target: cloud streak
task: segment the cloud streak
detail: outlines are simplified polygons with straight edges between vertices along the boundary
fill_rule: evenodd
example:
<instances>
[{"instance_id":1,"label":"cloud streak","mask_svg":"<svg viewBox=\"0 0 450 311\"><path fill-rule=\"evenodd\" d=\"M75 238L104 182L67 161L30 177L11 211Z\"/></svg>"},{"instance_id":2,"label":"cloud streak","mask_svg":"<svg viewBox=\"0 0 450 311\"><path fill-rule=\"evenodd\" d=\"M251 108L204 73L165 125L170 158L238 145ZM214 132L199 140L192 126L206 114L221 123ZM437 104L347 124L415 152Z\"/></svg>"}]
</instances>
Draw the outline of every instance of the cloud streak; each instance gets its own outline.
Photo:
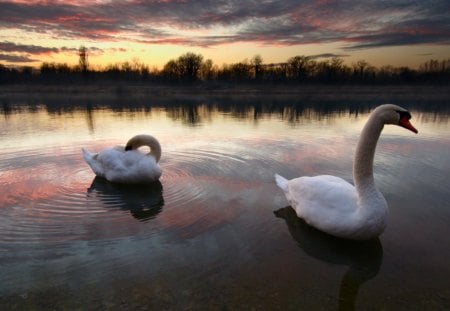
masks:
<instances>
[{"instance_id":1,"label":"cloud streak","mask_svg":"<svg viewBox=\"0 0 450 311\"><path fill-rule=\"evenodd\" d=\"M60 52L58 48L49 48L40 46L32 45L14 44L16 43L5 41L7 42L0 42L0 51L9 53L12 52L24 52L30 54L44 54Z\"/></svg>"},{"instance_id":2,"label":"cloud streak","mask_svg":"<svg viewBox=\"0 0 450 311\"><path fill-rule=\"evenodd\" d=\"M0 3L0 30L20 31L39 36L64 40L83 40L99 42L116 42L131 41L149 45L158 44L170 44L191 46L208 47L237 42L253 42L265 45L286 46L307 44L340 43L345 51L391 46L430 44L450 45L450 3L445 0L408 2L402 1L312 1L277 0L255 1L225 0L199 0L121 1L104 1L5 1ZM23 45L9 41L0 42L0 51L14 55L28 57L45 53L58 53L64 50L60 47L51 47Z\"/></svg>"},{"instance_id":3,"label":"cloud streak","mask_svg":"<svg viewBox=\"0 0 450 311\"><path fill-rule=\"evenodd\" d=\"M0 53L0 61L4 61L14 63L27 63L37 61L37 59L33 59L27 56L14 55L4 54Z\"/></svg>"}]
</instances>

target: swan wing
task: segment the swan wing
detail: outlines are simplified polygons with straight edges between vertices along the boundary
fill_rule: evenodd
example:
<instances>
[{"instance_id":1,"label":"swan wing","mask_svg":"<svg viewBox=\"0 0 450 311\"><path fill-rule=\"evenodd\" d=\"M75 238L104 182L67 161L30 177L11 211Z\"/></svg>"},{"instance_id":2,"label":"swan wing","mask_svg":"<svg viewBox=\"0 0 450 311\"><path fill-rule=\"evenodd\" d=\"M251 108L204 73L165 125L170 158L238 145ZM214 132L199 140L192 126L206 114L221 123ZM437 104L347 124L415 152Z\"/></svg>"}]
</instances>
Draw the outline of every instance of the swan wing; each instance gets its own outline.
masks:
<instances>
[{"instance_id":1,"label":"swan wing","mask_svg":"<svg viewBox=\"0 0 450 311\"><path fill-rule=\"evenodd\" d=\"M123 163L122 155L124 154L124 150L117 147L105 149L98 153L92 153L83 148L82 149L84 158L95 174L100 177L103 177L111 181L114 181L114 178L111 179L111 174L114 172L119 175L124 174L126 168Z\"/></svg>"},{"instance_id":2,"label":"swan wing","mask_svg":"<svg viewBox=\"0 0 450 311\"><path fill-rule=\"evenodd\" d=\"M127 151L124 157L124 162L127 168L127 179L134 182L152 182L158 180L162 173L161 169L156 160L152 155L147 155L142 153L138 151Z\"/></svg>"},{"instance_id":3,"label":"swan wing","mask_svg":"<svg viewBox=\"0 0 450 311\"><path fill-rule=\"evenodd\" d=\"M96 154L91 153L83 148L83 157L96 175L107 179L108 181L122 183L137 183L152 182L158 180L162 172L154 156L142 153L138 150L132 150L126 151L123 147L118 146L111 148L107 148Z\"/></svg>"},{"instance_id":4,"label":"swan wing","mask_svg":"<svg viewBox=\"0 0 450 311\"><path fill-rule=\"evenodd\" d=\"M135 183L150 182L158 180L161 175L161 169L154 157L144 154L137 150L131 150L129 151L115 153L114 151L103 155L102 159L105 167L105 177L110 181L126 183Z\"/></svg>"},{"instance_id":5,"label":"swan wing","mask_svg":"<svg viewBox=\"0 0 450 311\"><path fill-rule=\"evenodd\" d=\"M324 175L310 177L301 177L287 181L288 190L286 196L291 205L295 210L298 216L314 227L331 234L341 235L340 230L352 230L355 223L358 208L357 201L357 193L353 185L342 179L334 176Z\"/></svg>"}]
</instances>

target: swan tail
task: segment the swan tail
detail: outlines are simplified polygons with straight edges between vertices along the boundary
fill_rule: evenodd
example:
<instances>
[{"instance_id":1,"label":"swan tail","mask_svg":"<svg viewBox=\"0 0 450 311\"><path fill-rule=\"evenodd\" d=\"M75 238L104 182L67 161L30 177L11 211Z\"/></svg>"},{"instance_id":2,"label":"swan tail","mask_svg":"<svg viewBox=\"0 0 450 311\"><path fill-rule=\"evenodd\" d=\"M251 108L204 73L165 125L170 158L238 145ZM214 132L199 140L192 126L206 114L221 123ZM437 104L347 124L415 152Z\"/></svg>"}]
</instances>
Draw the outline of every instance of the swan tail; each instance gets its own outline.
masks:
<instances>
[{"instance_id":1,"label":"swan tail","mask_svg":"<svg viewBox=\"0 0 450 311\"><path fill-rule=\"evenodd\" d=\"M277 186L281 189L286 193L290 192L289 191L288 186L288 180L285 178L277 174L275 174L275 179Z\"/></svg>"},{"instance_id":2,"label":"swan tail","mask_svg":"<svg viewBox=\"0 0 450 311\"><path fill-rule=\"evenodd\" d=\"M91 153L84 148L81 148L83 153L83 157L87 163L88 162L92 159L93 156L92 153Z\"/></svg>"},{"instance_id":3,"label":"swan tail","mask_svg":"<svg viewBox=\"0 0 450 311\"><path fill-rule=\"evenodd\" d=\"M101 166L98 162L97 159L98 153L92 153L87 150L83 148L82 147L83 157L86 162L91 168L94 173L99 176L103 176L104 175L103 170Z\"/></svg>"}]
</instances>

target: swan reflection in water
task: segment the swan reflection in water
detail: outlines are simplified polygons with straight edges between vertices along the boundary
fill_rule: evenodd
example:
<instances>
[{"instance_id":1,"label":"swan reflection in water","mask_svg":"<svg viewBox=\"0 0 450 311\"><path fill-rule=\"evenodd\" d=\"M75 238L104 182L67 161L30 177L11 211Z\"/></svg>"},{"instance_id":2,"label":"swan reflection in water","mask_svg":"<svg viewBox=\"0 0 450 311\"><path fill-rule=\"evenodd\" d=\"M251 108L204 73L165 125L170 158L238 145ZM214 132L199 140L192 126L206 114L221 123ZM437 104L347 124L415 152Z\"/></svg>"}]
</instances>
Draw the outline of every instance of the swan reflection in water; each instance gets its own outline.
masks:
<instances>
[{"instance_id":1,"label":"swan reflection in water","mask_svg":"<svg viewBox=\"0 0 450 311\"><path fill-rule=\"evenodd\" d=\"M163 194L163 186L159 180L151 183L137 184L133 185L112 183L101 177L95 177L91 185L88 190L88 196L92 197L94 196L107 207L116 208L123 210L129 211L133 217L141 221L146 221L153 218L162 211L162 208L164 204Z\"/></svg>"},{"instance_id":2,"label":"swan reflection in water","mask_svg":"<svg viewBox=\"0 0 450 311\"><path fill-rule=\"evenodd\" d=\"M299 247L309 255L320 260L333 264L348 265L349 268L342 279L339 291L339 310L354 310L356 299L360 285L373 278L378 274L382 261L383 253L382 244L378 238L366 241L356 241L341 239L322 232L310 226L297 216L293 208L289 206L284 208L279 209L274 212L276 217L284 219L288 226L289 231L292 236L298 243Z\"/></svg>"}]
</instances>

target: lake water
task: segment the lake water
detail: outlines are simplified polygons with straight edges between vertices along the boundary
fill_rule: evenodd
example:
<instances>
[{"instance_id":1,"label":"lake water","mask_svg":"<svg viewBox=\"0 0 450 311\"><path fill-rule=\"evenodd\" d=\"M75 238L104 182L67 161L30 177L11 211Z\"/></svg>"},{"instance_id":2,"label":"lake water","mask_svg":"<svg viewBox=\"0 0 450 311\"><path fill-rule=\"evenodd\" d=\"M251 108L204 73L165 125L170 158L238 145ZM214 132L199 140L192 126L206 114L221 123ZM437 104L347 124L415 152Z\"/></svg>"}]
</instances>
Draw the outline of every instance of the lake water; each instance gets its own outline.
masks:
<instances>
[{"instance_id":1,"label":"lake water","mask_svg":"<svg viewBox=\"0 0 450 311\"><path fill-rule=\"evenodd\" d=\"M418 135L395 126L386 127L379 142L375 162L375 180L390 206L388 229L375 241L357 243L331 238L312 229L297 218L273 180L274 172L291 178L303 175L332 174L351 181L352 157L359 133L370 111L383 102L311 102L276 96L210 97L189 100L142 98L131 102L121 97L114 100L33 97L27 100L4 99L1 106L0 195L0 304L1 310L14 309L147 309L278 310L352 310L442 310L450 308L450 131L448 102L396 102L411 111ZM123 145L131 137L141 132L156 136L163 147L161 183L136 187L117 186L95 177L81 156L81 146L95 152L113 145Z\"/></svg>"}]
</instances>

